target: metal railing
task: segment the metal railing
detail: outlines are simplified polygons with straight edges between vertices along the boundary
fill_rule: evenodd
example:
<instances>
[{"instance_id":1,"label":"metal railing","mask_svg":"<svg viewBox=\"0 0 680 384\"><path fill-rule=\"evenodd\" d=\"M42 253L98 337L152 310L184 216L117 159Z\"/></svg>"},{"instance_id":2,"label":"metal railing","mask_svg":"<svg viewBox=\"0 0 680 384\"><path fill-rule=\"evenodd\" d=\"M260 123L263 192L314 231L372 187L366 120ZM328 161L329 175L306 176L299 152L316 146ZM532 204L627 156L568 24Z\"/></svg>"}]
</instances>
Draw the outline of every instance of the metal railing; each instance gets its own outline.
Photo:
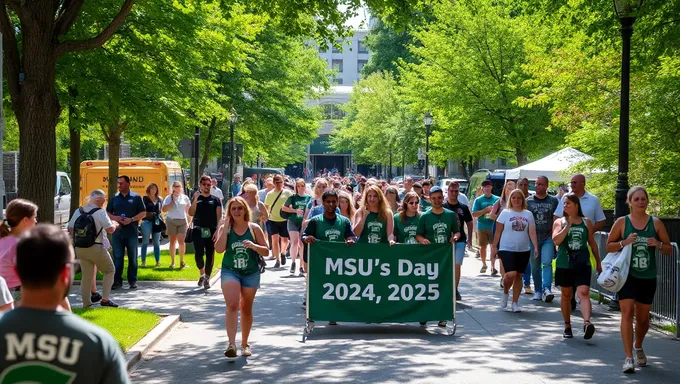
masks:
<instances>
[{"instance_id":1,"label":"metal railing","mask_svg":"<svg viewBox=\"0 0 680 384\"><path fill-rule=\"evenodd\" d=\"M672 255L663 255L657 250L656 258L657 272L657 287L651 310L652 317L667 323L673 323L676 327L676 337L680 337L680 252L677 243L672 243L673 248ZM591 279L591 290L599 294L599 301L602 302L605 297L611 300L615 297L615 293L608 291L600 286L597 282L597 278L594 273ZM604 232L596 232L595 237L602 260L608 253L606 249L608 233Z\"/></svg>"}]
</instances>

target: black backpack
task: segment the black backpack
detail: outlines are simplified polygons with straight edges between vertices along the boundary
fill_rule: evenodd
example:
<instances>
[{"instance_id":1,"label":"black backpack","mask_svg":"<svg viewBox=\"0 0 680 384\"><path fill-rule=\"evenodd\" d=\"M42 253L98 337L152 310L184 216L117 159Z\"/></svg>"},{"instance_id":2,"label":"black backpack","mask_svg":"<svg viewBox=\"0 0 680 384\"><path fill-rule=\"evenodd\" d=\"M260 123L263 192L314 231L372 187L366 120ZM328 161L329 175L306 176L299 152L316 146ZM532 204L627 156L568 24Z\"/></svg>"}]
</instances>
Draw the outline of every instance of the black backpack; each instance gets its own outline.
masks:
<instances>
[{"instance_id":1,"label":"black backpack","mask_svg":"<svg viewBox=\"0 0 680 384\"><path fill-rule=\"evenodd\" d=\"M102 231L97 232L96 227L96 223L93 214L101 208L95 208L85 214L84 210L79 207L80 215L75 221L73 231L73 239L74 247L79 248L88 248L96 244L96 239Z\"/></svg>"}]
</instances>

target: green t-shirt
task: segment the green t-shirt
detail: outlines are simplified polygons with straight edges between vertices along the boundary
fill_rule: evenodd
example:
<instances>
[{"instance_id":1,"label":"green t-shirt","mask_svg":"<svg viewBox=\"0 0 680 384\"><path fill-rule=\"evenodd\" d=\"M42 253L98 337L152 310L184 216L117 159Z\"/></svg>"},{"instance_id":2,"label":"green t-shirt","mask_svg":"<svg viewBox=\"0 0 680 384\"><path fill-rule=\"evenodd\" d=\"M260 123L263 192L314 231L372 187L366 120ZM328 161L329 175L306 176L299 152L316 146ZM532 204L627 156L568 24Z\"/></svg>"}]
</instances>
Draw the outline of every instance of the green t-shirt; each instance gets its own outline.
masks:
<instances>
[{"instance_id":1,"label":"green t-shirt","mask_svg":"<svg viewBox=\"0 0 680 384\"><path fill-rule=\"evenodd\" d=\"M238 235L232 227L228 235L226 249L222 262L222 268L225 269L231 270L243 275L250 275L259 271L259 267L253 253L256 251L247 248L243 245L243 241L246 240L256 242L250 228L241 236Z\"/></svg>"},{"instance_id":2,"label":"green t-shirt","mask_svg":"<svg viewBox=\"0 0 680 384\"><path fill-rule=\"evenodd\" d=\"M117 342L107 331L71 313L20 307L0 315L0 383L43 383L58 384L129 383L126 364L123 354Z\"/></svg>"},{"instance_id":3,"label":"green t-shirt","mask_svg":"<svg viewBox=\"0 0 680 384\"><path fill-rule=\"evenodd\" d=\"M638 236L632 245L632 250L630 266L630 272L633 277L644 279L653 279L657 277L656 262L656 247L649 247L646 242L648 238L657 238L652 215L645 228L641 230L635 229L630 221L629 216L626 216L625 220L624 239L628 237L631 233L637 233Z\"/></svg>"},{"instance_id":4,"label":"green t-shirt","mask_svg":"<svg viewBox=\"0 0 680 384\"><path fill-rule=\"evenodd\" d=\"M556 268L570 268L569 262L568 249L574 251L588 248L588 236L589 238L588 229L584 218L581 224L571 226L565 239L558 248L558 253L556 263Z\"/></svg>"},{"instance_id":5,"label":"green t-shirt","mask_svg":"<svg viewBox=\"0 0 680 384\"><path fill-rule=\"evenodd\" d=\"M282 206L293 193L293 192L287 189L284 189L278 193L275 189L267 193L264 204L268 207L269 211L269 220L276 222L283 222L287 221L280 216L280 211ZM277 195L278 197L280 192L281 194L277 201Z\"/></svg>"},{"instance_id":6,"label":"green t-shirt","mask_svg":"<svg viewBox=\"0 0 680 384\"><path fill-rule=\"evenodd\" d=\"M479 211L487 207L492 206L499 200L499 196L491 195L488 199L485 195L481 195L475 199L473 205L472 209L472 213ZM494 222L488 214L477 217L477 228L481 230L491 230L493 226Z\"/></svg>"},{"instance_id":7,"label":"green t-shirt","mask_svg":"<svg viewBox=\"0 0 680 384\"><path fill-rule=\"evenodd\" d=\"M404 221L403 223L398 212L394 216L394 233L397 242L402 243L406 243L411 244L416 243L416 234L420 215L418 214L412 217L406 217L405 223Z\"/></svg>"},{"instance_id":8,"label":"green t-shirt","mask_svg":"<svg viewBox=\"0 0 680 384\"><path fill-rule=\"evenodd\" d=\"M380 221L378 213L370 212L364 222L364 228L359 239L359 243L369 243L373 244L378 243L388 243L387 230L387 223Z\"/></svg>"},{"instance_id":9,"label":"green t-shirt","mask_svg":"<svg viewBox=\"0 0 680 384\"><path fill-rule=\"evenodd\" d=\"M348 218L337 214L335 221L332 223L321 214L313 217L304 234L313 236L318 240L333 242L344 242L348 231L351 235L351 224ZM315 230L311 233L312 228Z\"/></svg>"},{"instance_id":10,"label":"green t-shirt","mask_svg":"<svg viewBox=\"0 0 680 384\"><path fill-rule=\"evenodd\" d=\"M453 233L459 232L458 221L457 214L445 208L441 214L436 214L429 210L421 215L419 221L418 221L417 234L422 235L432 243L443 244L448 243Z\"/></svg>"},{"instance_id":11,"label":"green t-shirt","mask_svg":"<svg viewBox=\"0 0 680 384\"><path fill-rule=\"evenodd\" d=\"M291 208L295 209L299 209L303 211L303 215L298 215L293 213L289 213L288 220L294 223L299 227L303 226L302 225L304 212L307 207L307 204L311 201L312 197L308 195L300 196L298 194L294 194L287 199L284 205Z\"/></svg>"},{"instance_id":12,"label":"green t-shirt","mask_svg":"<svg viewBox=\"0 0 680 384\"><path fill-rule=\"evenodd\" d=\"M423 212L431 208L432 206L432 204L428 201L421 197L419 203Z\"/></svg>"}]
</instances>

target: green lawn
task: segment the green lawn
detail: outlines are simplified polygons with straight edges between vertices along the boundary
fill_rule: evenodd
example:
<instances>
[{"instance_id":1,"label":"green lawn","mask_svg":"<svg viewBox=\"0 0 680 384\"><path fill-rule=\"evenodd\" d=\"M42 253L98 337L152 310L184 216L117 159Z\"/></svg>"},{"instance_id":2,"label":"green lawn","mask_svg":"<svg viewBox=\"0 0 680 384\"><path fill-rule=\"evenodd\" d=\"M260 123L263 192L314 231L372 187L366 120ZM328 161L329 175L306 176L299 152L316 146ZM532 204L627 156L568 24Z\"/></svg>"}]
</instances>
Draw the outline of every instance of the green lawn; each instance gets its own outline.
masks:
<instances>
[{"instance_id":1,"label":"green lawn","mask_svg":"<svg viewBox=\"0 0 680 384\"><path fill-rule=\"evenodd\" d=\"M86 309L78 308L72 308L73 312L83 318L105 329L112 334L123 351L126 351L140 340L157 325L161 321L161 317L154 313L145 311L119 308L90 308Z\"/></svg>"},{"instance_id":2,"label":"green lawn","mask_svg":"<svg viewBox=\"0 0 680 384\"><path fill-rule=\"evenodd\" d=\"M169 251L165 250L161 251L161 267L154 267L155 263L152 247L150 247L151 254L147 254L147 267L141 267L141 259L138 259L138 281L168 281L197 280L199 276L195 261L194 254L186 254L184 260L187 265L184 269L179 269L179 255L175 256L175 268L169 269L170 261ZM216 254L213 271L213 277L216 273L216 270L220 268L222 262L223 254ZM126 256L123 277L125 279L127 275L127 258ZM96 279L101 280L103 275L99 272ZM79 272L75 277L76 280L80 280L81 276Z\"/></svg>"}]
</instances>

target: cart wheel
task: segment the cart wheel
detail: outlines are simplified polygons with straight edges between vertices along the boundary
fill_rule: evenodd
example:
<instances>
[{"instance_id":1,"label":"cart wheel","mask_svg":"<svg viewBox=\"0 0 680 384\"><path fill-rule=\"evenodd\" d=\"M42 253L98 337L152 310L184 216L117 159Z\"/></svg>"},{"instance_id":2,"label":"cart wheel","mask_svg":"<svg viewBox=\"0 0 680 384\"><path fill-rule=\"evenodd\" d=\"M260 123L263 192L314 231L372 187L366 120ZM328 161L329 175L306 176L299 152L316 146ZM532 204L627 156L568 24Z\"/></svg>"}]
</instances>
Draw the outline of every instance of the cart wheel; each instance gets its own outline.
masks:
<instances>
[{"instance_id":1,"label":"cart wheel","mask_svg":"<svg viewBox=\"0 0 680 384\"><path fill-rule=\"evenodd\" d=\"M308 336L308 332L307 327L306 325L304 329L303 328L302 342L305 343Z\"/></svg>"},{"instance_id":2,"label":"cart wheel","mask_svg":"<svg viewBox=\"0 0 680 384\"><path fill-rule=\"evenodd\" d=\"M454 322L452 327L447 327L448 329L448 335L451 336L455 335L457 327L457 326Z\"/></svg>"}]
</instances>

